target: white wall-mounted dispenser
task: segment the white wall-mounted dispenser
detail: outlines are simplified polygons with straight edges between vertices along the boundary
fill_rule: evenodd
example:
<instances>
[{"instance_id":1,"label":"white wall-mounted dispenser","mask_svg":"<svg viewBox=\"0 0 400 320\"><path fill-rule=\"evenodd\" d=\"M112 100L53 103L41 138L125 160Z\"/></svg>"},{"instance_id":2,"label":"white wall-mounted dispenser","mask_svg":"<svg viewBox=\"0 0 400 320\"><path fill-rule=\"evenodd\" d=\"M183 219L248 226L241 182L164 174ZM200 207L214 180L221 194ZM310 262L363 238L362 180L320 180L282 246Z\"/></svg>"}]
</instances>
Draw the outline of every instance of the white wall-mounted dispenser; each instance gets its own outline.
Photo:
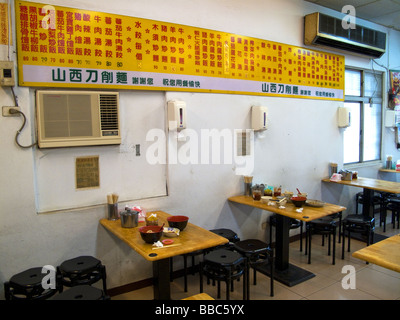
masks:
<instances>
[{"instance_id":1,"label":"white wall-mounted dispenser","mask_svg":"<svg viewBox=\"0 0 400 320\"><path fill-rule=\"evenodd\" d=\"M351 113L349 108L345 107L339 107L338 110L338 127L342 128L346 128L350 126L351 124Z\"/></svg>"},{"instance_id":2,"label":"white wall-mounted dispenser","mask_svg":"<svg viewBox=\"0 0 400 320\"><path fill-rule=\"evenodd\" d=\"M267 107L259 106L252 106L252 129L256 131L260 131L268 129L267 128L268 115L268 111Z\"/></svg>"},{"instance_id":3,"label":"white wall-mounted dispenser","mask_svg":"<svg viewBox=\"0 0 400 320\"><path fill-rule=\"evenodd\" d=\"M179 131L186 128L186 103L183 101L171 100L173 101L168 101L167 108L168 108L167 113L168 111L168 124L169 130L174 131L172 130L177 130Z\"/></svg>"},{"instance_id":4,"label":"white wall-mounted dispenser","mask_svg":"<svg viewBox=\"0 0 400 320\"><path fill-rule=\"evenodd\" d=\"M393 110L386 110L385 115L385 127L392 128L396 126L395 119L395 111Z\"/></svg>"}]
</instances>

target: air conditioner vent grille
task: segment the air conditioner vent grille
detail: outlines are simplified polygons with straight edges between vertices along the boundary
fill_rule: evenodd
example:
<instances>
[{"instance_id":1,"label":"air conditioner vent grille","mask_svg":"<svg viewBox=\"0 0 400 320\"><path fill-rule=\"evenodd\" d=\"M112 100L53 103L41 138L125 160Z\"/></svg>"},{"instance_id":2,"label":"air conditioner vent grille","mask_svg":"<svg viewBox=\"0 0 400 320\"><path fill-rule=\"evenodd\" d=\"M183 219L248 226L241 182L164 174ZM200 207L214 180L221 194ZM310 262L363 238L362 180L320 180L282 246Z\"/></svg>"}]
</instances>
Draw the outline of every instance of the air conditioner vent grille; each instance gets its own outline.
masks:
<instances>
[{"instance_id":1,"label":"air conditioner vent grille","mask_svg":"<svg viewBox=\"0 0 400 320\"><path fill-rule=\"evenodd\" d=\"M100 94L100 110L101 126L101 130L118 130L118 100L116 95Z\"/></svg>"},{"instance_id":2,"label":"air conditioner vent grille","mask_svg":"<svg viewBox=\"0 0 400 320\"><path fill-rule=\"evenodd\" d=\"M305 16L304 41L305 45L320 45L340 50L359 55L376 58L382 57L386 50L386 33L373 29L358 25L352 28L351 26L347 27L342 25L342 19L340 19L316 12Z\"/></svg>"},{"instance_id":3,"label":"air conditioner vent grille","mask_svg":"<svg viewBox=\"0 0 400 320\"><path fill-rule=\"evenodd\" d=\"M351 40L355 42L361 43L365 45L376 47L381 49L385 49L386 43L386 36L384 33L371 29L358 25L354 29L350 28L346 29L342 27L342 20L329 16L322 14L320 14L319 30L320 32Z\"/></svg>"}]
</instances>

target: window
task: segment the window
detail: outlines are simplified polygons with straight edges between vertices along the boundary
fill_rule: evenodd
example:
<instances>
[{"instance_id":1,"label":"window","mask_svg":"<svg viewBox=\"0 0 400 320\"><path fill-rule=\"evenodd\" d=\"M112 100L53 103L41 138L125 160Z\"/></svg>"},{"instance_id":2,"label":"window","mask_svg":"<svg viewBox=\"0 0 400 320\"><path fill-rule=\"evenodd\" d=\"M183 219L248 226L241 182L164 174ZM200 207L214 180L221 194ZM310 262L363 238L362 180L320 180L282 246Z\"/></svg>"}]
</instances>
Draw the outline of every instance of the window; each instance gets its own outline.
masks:
<instances>
[{"instance_id":1,"label":"window","mask_svg":"<svg viewBox=\"0 0 400 320\"><path fill-rule=\"evenodd\" d=\"M382 93L383 73L363 70L351 69L346 69L345 74L345 99L344 106L350 109L351 125L344 132L344 164L363 163L381 159L382 113Z\"/></svg>"}]
</instances>

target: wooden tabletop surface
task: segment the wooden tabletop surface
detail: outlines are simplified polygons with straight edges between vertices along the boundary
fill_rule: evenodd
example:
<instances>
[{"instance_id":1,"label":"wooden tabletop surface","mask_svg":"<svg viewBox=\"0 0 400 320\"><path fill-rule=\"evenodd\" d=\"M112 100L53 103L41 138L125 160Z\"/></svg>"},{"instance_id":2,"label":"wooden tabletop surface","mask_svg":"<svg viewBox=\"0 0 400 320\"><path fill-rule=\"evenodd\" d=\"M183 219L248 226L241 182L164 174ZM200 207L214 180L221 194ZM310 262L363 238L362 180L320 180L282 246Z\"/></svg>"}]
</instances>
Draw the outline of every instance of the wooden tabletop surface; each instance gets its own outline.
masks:
<instances>
[{"instance_id":1,"label":"wooden tabletop surface","mask_svg":"<svg viewBox=\"0 0 400 320\"><path fill-rule=\"evenodd\" d=\"M400 272L400 234L396 235L380 241L357 251L352 254L352 256L365 261L375 264L394 271Z\"/></svg>"},{"instance_id":2,"label":"wooden tabletop surface","mask_svg":"<svg viewBox=\"0 0 400 320\"><path fill-rule=\"evenodd\" d=\"M327 182L334 183L351 186L359 187L384 192L393 193L395 194L400 193L400 183L396 182L376 179L359 177L357 179L353 179L349 181L344 180L336 181L332 181L328 178L322 179L323 182Z\"/></svg>"},{"instance_id":3,"label":"wooden tabletop surface","mask_svg":"<svg viewBox=\"0 0 400 320\"><path fill-rule=\"evenodd\" d=\"M240 195L228 198L229 201L238 203L250 206L283 215L292 218L304 221L309 221L327 216L328 215L340 212L346 210L345 207L327 203L322 207L313 207L306 205L302 206L303 210L302 212L298 212L295 210L300 208L295 207L292 203L288 203L284 205L285 209L281 209L276 205L270 205L261 201L252 200L254 199L249 196Z\"/></svg>"},{"instance_id":4,"label":"wooden tabletop surface","mask_svg":"<svg viewBox=\"0 0 400 320\"><path fill-rule=\"evenodd\" d=\"M157 249L151 244L145 243L140 234L138 229L146 224L144 222L140 222L137 228L122 228L120 220L113 221L106 219L101 219L100 224L130 246L134 250L143 256L147 260L154 261L188 253L224 244L228 242L227 239L207 230L197 226L189 222L184 230L180 232L179 236L170 238L163 235L161 241L165 239L170 239L174 240L173 244L169 248L167 244L164 247ZM164 222L166 227L168 227L167 217L171 214L161 211L148 212L156 214L158 215L160 227Z\"/></svg>"}]
</instances>

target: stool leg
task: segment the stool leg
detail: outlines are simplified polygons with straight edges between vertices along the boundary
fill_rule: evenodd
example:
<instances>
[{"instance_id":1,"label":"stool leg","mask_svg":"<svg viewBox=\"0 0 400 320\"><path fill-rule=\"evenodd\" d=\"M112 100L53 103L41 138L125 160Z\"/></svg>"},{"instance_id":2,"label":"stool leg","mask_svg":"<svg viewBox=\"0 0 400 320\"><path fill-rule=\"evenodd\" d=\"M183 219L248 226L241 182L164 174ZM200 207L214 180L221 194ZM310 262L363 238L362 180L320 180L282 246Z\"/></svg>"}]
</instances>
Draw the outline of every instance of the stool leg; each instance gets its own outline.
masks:
<instances>
[{"instance_id":1,"label":"stool leg","mask_svg":"<svg viewBox=\"0 0 400 320\"><path fill-rule=\"evenodd\" d=\"M8 281L4 283L5 301L6 300L8 301L11 300L10 289L10 285Z\"/></svg>"},{"instance_id":2,"label":"stool leg","mask_svg":"<svg viewBox=\"0 0 400 320\"><path fill-rule=\"evenodd\" d=\"M333 239L332 246L333 244L332 253L333 255L332 260L332 264L335 265L335 259L336 247L335 249L336 245L336 227L333 227Z\"/></svg>"},{"instance_id":3,"label":"stool leg","mask_svg":"<svg viewBox=\"0 0 400 320\"><path fill-rule=\"evenodd\" d=\"M311 264L311 249L312 233L312 228L313 227L309 226L308 231L308 264Z\"/></svg>"},{"instance_id":4,"label":"stool leg","mask_svg":"<svg viewBox=\"0 0 400 320\"><path fill-rule=\"evenodd\" d=\"M274 262L275 264L273 256L271 256L270 269L270 296L273 297L274 295Z\"/></svg>"},{"instance_id":5,"label":"stool leg","mask_svg":"<svg viewBox=\"0 0 400 320\"><path fill-rule=\"evenodd\" d=\"M103 265L101 268L102 275L103 289L104 294L107 295L107 291L106 278L106 267Z\"/></svg>"},{"instance_id":6,"label":"stool leg","mask_svg":"<svg viewBox=\"0 0 400 320\"><path fill-rule=\"evenodd\" d=\"M345 243L345 225L343 225L342 228L342 260L344 259Z\"/></svg>"},{"instance_id":7,"label":"stool leg","mask_svg":"<svg viewBox=\"0 0 400 320\"><path fill-rule=\"evenodd\" d=\"M350 230L348 230L348 252L350 252L350 240L351 234Z\"/></svg>"},{"instance_id":8,"label":"stool leg","mask_svg":"<svg viewBox=\"0 0 400 320\"><path fill-rule=\"evenodd\" d=\"M173 282L173 257L171 257L170 260L170 282Z\"/></svg>"},{"instance_id":9,"label":"stool leg","mask_svg":"<svg viewBox=\"0 0 400 320\"><path fill-rule=\"evenodd\" d=\"M245 269L243 275L243 300L249 300L250 294L249 276L250 270L250 266L248 262L246 259L244 267Z\"/></svg>"},{"instance_id":10,"label":"stool leg","mask_svg":"<svg viewBox=\"0 0 400 320\"><path fill-rule=\"evenodd\" d=\"M203 264L201 261L200 264L199 274L200 282L200 293L203 293Z\"/></svg>"},{"instance_id":11,"label":"stool leg","mask_svg":"<svg viewBox=\"0 0 400 320\"><path fill-rule=\"evenodd\" d=\"M184 292L187 292L187 256L185 253L184 258Z\"/></svg>"},{"instance_id":12,"label":"stool leg","mask_svg":"<svg viewBox=\"0 0 400 320\"><path fill-rule=\"evenodd\" d=\"M303 247L302 243L303 244L302 238L303 230L303 221L299 222L301 223L300 226L300 252L302 252Z\"/></svg>"}]
</instances>

